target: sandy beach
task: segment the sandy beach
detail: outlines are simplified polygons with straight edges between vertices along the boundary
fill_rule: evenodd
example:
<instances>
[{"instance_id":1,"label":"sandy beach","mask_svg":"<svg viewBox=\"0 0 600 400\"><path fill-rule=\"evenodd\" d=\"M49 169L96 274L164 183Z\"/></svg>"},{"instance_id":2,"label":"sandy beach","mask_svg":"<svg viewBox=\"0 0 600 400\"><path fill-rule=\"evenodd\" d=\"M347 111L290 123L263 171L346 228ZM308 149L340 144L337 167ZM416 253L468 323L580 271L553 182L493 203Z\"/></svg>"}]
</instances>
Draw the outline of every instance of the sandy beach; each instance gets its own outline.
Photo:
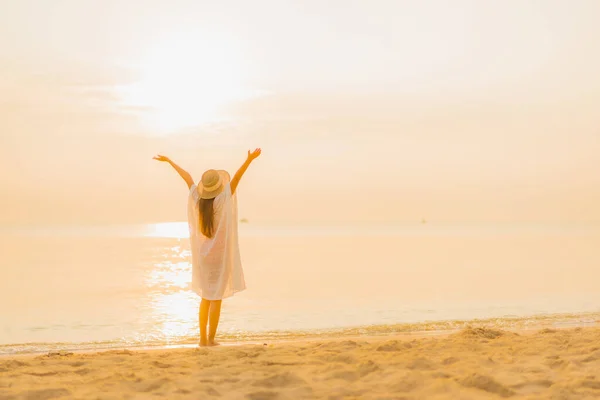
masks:
<instances>
[{"instance_id":1,"label":"sandy beach","mask_svg":"<svg viewBox=\"0 0 600 400\"><path fill-rule=\"evenodd\" d=\"M367 337L351 339L320 339L308 341L196 348L149 350L119 350L83 353L58 352L41 355L25 355L0 359L0 399L115 399L146 398L189 399L380 399L486 399L509 398L546 399L588 399L600 397L600 327L555 330L547 329L517 333L481 328L469 328L454 334L427 337L403 336Z\"/></svg>"}]
</instances>

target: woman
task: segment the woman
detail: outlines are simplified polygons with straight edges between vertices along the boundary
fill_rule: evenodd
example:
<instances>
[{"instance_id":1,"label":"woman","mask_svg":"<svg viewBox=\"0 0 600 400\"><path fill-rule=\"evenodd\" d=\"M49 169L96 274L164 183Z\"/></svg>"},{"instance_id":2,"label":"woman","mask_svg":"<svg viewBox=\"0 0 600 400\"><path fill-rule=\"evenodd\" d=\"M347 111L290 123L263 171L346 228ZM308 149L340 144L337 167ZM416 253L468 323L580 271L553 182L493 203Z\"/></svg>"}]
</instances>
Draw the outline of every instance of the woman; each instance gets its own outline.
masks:
<instances>
[{"instance_id":1,"label":"woman","mask_svg":"<svg viewBox=\"0 0 600 400\"><path fill-rule=\"evenodd\" d=\"M202 298L199 309L200 346L217 346L215 338L220 317L221 305L222 300L246 288L239 250L237 226L237 199L235 195L238 184L251 162L261 154L261 149L257 149L252 152L248 151L247 159L231 180L229 174L222 170L207 170L200 181L196 186L190 174L165 156L157 155L153 159L169 163L187 183L189 189L188 218L192 256L192 289ZM207 335L207 326L210 319L209 330Z\"/></svg>"}]
</instances>

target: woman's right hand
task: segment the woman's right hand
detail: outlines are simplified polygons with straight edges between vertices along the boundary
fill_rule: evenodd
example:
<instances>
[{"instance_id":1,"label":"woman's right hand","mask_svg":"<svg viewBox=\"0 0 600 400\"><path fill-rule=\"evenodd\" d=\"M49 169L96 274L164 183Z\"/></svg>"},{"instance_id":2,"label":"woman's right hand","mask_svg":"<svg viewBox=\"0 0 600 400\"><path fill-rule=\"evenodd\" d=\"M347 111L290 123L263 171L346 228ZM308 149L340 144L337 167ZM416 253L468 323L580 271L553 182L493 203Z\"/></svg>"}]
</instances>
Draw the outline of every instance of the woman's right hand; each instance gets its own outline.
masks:
<instances>
[{"instance_id":1,"label":"woman's right hand","mask_svg":"<svg viewBox=\"0 0 600 400\"><path fill-rule=\"evenodd\" d=\"M158 156L154 156L153 159L156 160L163 162L170 162L170 161L169 157L161 155L156 155Z\"/></svg>"},{"instance_id":2,"label":"woman's right hand","mask_svg":"<svg viewBox=\"0 0 600 400\"><path fill-rule=\"evenodd\" d=\"M252 152L249 149L248 152L248 160L252 161L253 160L260 156L261 152L261 150L259 147Z\"/></svg>"}]
</instances>

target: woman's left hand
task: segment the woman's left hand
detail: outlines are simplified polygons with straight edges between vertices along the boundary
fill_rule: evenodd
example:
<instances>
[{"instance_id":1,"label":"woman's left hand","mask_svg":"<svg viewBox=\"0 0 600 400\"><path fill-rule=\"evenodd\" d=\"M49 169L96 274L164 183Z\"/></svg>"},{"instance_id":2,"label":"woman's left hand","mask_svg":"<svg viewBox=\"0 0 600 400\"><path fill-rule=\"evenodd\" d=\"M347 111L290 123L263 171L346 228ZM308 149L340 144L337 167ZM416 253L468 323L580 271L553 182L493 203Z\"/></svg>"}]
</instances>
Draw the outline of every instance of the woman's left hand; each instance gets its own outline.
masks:
<instances>
[{"instance_id":1,"label":"woman's left hand","mask_svg":"<svg viewBox=\"0 0 600 400\"><path fill-rule=\"evenodd\" d=\"M262 151L259 147L252 152L249 149L248 152L248 159L251 161L259 157Z\"/></svg>"}]
</instances>

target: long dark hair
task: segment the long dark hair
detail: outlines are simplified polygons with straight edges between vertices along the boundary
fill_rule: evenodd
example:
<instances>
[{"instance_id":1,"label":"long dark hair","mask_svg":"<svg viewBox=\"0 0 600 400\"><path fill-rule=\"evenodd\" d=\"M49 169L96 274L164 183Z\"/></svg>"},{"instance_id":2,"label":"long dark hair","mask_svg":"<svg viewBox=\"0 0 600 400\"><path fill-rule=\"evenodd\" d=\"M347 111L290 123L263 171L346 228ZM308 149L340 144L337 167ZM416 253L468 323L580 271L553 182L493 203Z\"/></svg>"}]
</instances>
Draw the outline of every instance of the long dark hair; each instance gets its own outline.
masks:
<instances>
[{"instance_id":1,"label":"long dark hair","mask_svg":"<svg viewBox=\"0 0 600 400\"><path fill-rule=\"evenodd\" d=\"M201 233L208 238L212 238L214 231L214 199L203 199L201 198L198 203L199 211L199 218Z\"/></svg>"}]
</instances>

